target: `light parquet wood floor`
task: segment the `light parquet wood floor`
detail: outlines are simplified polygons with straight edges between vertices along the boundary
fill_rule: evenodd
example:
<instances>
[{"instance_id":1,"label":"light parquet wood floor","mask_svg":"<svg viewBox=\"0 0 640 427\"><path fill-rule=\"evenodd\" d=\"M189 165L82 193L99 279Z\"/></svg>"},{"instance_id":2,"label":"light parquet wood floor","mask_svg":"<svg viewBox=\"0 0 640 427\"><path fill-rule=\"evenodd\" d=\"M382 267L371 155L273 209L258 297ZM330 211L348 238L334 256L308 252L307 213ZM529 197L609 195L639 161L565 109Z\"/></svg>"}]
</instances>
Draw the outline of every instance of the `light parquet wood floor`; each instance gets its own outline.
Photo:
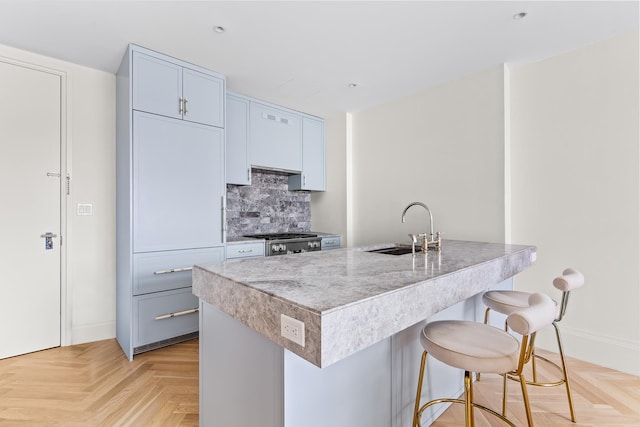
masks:
<instances>
[{"instance_id":1,"label":"light parquet wood floor","mask_svg":"<svg viewBox=\"0 0 640 427\"><path fill-rule=\"evenodd\" d=\"M85 426L198 426L198 340L193 340L136 356L133 362L129 362L115 340L102 341L47 350L7 359L0 360L0 426L62 426L66 427Z\"/></svg>"},{"instance_id":2,"label":"light parquet wood floor","mask_svg":"<svg viewBox=\"0 0 640 427\"><path fill-rule=\"evenodd\" d=\"M115 340L97 342L47 350L0 361L0 426L69 426L198 426L198 339L135 356L133 363L127 360ZM578 421L571 423L563 387L545 388L529 387L534 419L536 427L563 426L586 427L640 427L640 378L572 359L568 360ZM485 375L474 386L476 400L499 411L501 395L501 378L495 375ZM508 415L519 425L526 426L526 421L519 385L510 381ZM433 425L439 427L464 425L464 412L461 405L452 405ZM504 425L476 410L476 425L480 427ZM556 373L540 365L540 374L547 376ZM242 426L214 426L219 427L246 427Z\"/></svg>"}]
</instances>

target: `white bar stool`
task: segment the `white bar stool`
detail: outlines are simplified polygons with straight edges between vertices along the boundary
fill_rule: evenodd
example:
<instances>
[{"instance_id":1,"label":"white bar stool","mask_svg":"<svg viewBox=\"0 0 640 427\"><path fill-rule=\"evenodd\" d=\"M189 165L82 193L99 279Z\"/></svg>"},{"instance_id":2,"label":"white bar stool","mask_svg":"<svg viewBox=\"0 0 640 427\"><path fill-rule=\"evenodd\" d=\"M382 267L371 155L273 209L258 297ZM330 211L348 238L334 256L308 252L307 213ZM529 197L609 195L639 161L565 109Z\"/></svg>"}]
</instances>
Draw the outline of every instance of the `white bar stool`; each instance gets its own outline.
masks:
<instances>
[{"instance_id":1,"label":"white bar stool","mask_svg":"<svg viewBox=\"0 0 640 427\"><path fill-rule=\"evenodd\" d=\"M545 294L534 294L529 297L527 307L510 315L507 320L510 327L523 336L521 343L509 333L498 328L476 322L456 320L435 321L427 324L421 332L420 339L424 349L421 362L413 421L413 427L421 426L420 419L425 409L434 404L446 402L465 404L465 426L470 427L475 425L473 408L479 408L499 418L512 427L517 427L506 416L473 401L473 384L471 374L481 372L514 375L520 379L527 418L529 426L533 425L524 376L521 371L530 358L535 340L536 332L554 321L556 313L555 303ZM421 406L420 400L427 356L428 354L446 364L464 370L464 399L441 398L432 400ZM503 402L506 398L506 375L504 381Z\"/></svg>"},{"instance_id":2,"label":"white bar stool","mask_svg":"<svg viewBox=\"0 0 640 427\"><path fill-rule=\"evenodd\" d=\"M562 291L562 298L560 306L557 309L557 316L552 323L555 329L561 362L561 366L533 352L531 360L532 365L533 377L531 381L527 380L527 384L536 386L549 387L565 384L570 411L571 421L575 423L576 421L569 380L561 338L557 323L561 321L566 312L569 296L571 291L584 285L584 277L581 272L568 268L563 271L562 276L558 277L553 280L554 287ZM484 324L488 324L489 314L491 310L507 315L529 306L528 298L531 294L526 292L514 291L496 291L487 291L483 296L483 301L487 307L485 314ZM537 382L535 359L539 359L550 364L559 370L562 376L561 380L554 382ZM503 415L506 411L506 400L503 403Z\"/></svg>"}]
</instances>

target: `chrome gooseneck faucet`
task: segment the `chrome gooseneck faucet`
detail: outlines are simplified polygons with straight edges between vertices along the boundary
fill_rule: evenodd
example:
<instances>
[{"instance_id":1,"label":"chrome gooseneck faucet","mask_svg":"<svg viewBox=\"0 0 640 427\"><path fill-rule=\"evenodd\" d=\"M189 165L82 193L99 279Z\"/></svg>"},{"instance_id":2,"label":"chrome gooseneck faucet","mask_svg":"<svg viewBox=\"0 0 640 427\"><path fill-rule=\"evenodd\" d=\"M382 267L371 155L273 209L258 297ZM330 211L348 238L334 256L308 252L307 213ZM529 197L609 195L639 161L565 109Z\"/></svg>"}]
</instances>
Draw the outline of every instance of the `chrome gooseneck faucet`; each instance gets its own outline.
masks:
<instances>
[{"instance_id":1,"label":"chrome gooseneck faucet","mask_svg":"<svg viewBox=\"0 0 640 427\"><path fill-rule=\"evenodd\" d=\"M433 216L431 211L425 203L419 202L413 202L406 206L402 213L402 223L406 223L406 212L413 206L420 206L424 208L429 215L429 233L422 233L417 236L422 238L422 252L426 254L430 244L437 250L440 251L441 249L441 233L439 232L436 233L436 238L434 238ZM416 235L409 234L413 241L414 253L415 252Z\"/></svg>"}]
</instances>

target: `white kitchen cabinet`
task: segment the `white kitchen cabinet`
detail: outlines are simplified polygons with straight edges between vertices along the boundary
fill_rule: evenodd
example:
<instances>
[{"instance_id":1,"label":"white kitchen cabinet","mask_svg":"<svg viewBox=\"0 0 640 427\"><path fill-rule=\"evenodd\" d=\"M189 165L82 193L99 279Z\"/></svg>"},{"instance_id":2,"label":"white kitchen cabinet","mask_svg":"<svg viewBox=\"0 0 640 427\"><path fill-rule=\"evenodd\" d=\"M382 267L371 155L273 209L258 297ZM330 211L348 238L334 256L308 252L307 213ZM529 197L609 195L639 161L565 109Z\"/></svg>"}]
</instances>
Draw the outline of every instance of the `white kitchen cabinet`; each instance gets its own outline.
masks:
<instances>
[{"instance_id":1,"label":"white kitchen cabinet","mask_svg":"<svg viewBox=\"0 0 640 427\"><path fill-rule=\"evenodd\" d=\"M133 111L133 220L135 225L133 236L133 249L134 253L168 250L202 248L223 245L222 189L224 185L223 164L224 160L223 129L173 119L157 115Z\"/></svg>"},{"instance_id":2,"label":"white kitchen cabinet","mask_svg":"<svg viewBox=\"0 0 640 427\"><path fill-rule=\"evenodd\" d=\"M341 246L341 237L339 236L330 236L328 237L323 237L321 241L321 249L324 250L339 249Z\"/></svg>"},{"instance_id":3,"label":"white kitchen cabinet","mask_svg":"<svg viewBox=\"0 0 640 427\"><path fill-rule=\"evenodd\" d=\"M324 120L316 118L304 116L302 126L302 170L300 175L292 175L288 177L289 190L303 190L326 191L325 141L325 125Z\"/></svg>"},{"instance_id":4,"label":"white kitchen cabinet","mask_svg":"<svg viewBox=\"0 0 640 427\"><path fill-rule=\"evenodd\" d=\"M224 213L225 180L224 145L224 77L219 74L131 44L121 63L116 82L116 337L129 361L138 353L195 337L198 333L197 299L191 293L191 269L194 264L207 264L221 261L225 258Z\"/></svg>"},{"instance_id":5,"label":"white kitchen cabinet","mask_svg":"<svg viewBox=\"0 0 640 427\"><path fill-rule=\"evenodd\" d=\"M226 99L226 124L225 128L226 136L226 183L240 185L251 185L251 166L249 160L248 143L249 145L249 100L245 98L227 92Z\"/></svg>"},{"instance_id":6,"label":"white kitchen cabinet","mask_svg":"<svg viewBox=\"0 0 640 427\"><path fill-rule=\"evenodd\" d=\"M216 75L198 70L177 62L171 58L134 51L132 60L133 64L132 102L134 110L144 111L165 116L218 127L224 127L224 79Z\"/></svg>"},{"instance_id":7,"label":"white kitchen cabinet","mask_svg":"<svg viewBox=\"0 0 640 427\"><path fill-rule=\"evenodd\" d=\"M293 173L288 180L290 190L326 191L326 164L325 123L323 119L290 110L234 93L227 92L226 119L226 157L227 173L226 180L228 184L251 185L251 167L270 170L281 170Z\"/></svg>"},{"instance_id":8,"label":"white kitchen cabinet","mask_svg":"<svg viewBox=\"0 0 640 427\"><path fill-rule=\"evenodd\" d=\"M282 109L278 107L260 102L250 101L250 119L249 127L250 131L249 146L250 163L253 167L296 172L300 172L302 168L302 116L290 110Z\"/></svg>"},{"instance_id":9,"label":"white kitchen cabinet","mask_svg":"<svg viewBox=\"0 0 640 427\"><path fill-rule=\"evenodd\" d=\"M254 242L228 243L226 249L226 258L230 259L251 258L264 257L265 253L265 241L260 241L258 242Z\"/></svg>"}]
</instances>

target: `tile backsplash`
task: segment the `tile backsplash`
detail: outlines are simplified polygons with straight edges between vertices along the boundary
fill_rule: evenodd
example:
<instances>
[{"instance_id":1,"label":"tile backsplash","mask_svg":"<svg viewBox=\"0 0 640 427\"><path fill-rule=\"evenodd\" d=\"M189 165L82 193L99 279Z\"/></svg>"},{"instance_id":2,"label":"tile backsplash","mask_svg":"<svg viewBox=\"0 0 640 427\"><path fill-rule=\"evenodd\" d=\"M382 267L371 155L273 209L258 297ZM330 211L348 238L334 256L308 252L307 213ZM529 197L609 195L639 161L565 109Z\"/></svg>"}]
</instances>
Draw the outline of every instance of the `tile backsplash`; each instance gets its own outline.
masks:
<instances>
[{"instance_id":1,"label":"tile backsplash","mask_svg":"<svg viewBox=\"0 0 640 427\"><path fill-rule=\"evenodd\" d=\"M309 231L311 226L311 195L309 191L288 191L288 178L286 174L276 172L252 170L252 184L248 186L227 185L227 237L234 237L248 234L282 232L300 232Z\"/></svg>"}]
</instances>

